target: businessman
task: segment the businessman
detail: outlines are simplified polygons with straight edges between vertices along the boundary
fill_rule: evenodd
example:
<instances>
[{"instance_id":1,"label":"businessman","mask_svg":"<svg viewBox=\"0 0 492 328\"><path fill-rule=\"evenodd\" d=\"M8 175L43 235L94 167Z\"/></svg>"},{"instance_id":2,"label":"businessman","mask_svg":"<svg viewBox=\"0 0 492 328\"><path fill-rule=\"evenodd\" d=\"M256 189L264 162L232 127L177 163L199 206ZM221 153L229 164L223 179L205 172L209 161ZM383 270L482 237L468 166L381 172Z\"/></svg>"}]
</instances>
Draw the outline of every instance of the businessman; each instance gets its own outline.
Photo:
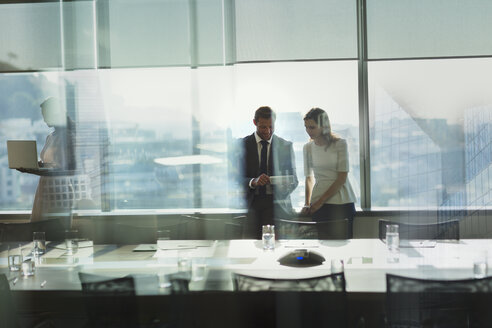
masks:
<instances>
[{"instance_id":1,"label":"businessman","mask_svg":"<svg viewBox=\"0 0 492 328\"><path fill-rule=\"evenodd\" d=\"M274 224L274 218L287 218L292 216L293 211L290 199L290 193L298 186L298 180L296 175L294 154L292 143L274 135L275 119L275 113L270 107L264 106L256 110L253 122L256 128L254 133L242 139L243 143L244 186L246 190L248 210L247 220L244 232L244 238L261 239L261 226L267 224ZM278 176L288 176L279 183L274 178Z\"/></svg>"}]
</instances>

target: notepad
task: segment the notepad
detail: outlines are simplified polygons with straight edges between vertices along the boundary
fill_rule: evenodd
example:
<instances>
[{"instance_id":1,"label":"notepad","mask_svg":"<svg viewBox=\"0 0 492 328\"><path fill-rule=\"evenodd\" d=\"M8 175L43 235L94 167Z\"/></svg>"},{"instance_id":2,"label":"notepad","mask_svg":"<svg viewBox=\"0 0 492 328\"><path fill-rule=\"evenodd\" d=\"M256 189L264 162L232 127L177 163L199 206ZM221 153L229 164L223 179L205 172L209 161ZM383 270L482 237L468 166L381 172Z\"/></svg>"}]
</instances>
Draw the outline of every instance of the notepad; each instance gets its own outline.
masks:
<instances>
[{"instance_id":1,"label":"notepad","mask_svg":"<svg viewBox=\"0 0 492 328\"><path fill-rule=\"evenodd\" d=\"M214 242L213 240L168 240L164 241L160 241L159 245L159 249L168 250L176 250L190 248L204 247L208 247L213 246Z\"/></svg>"}]
</instances>

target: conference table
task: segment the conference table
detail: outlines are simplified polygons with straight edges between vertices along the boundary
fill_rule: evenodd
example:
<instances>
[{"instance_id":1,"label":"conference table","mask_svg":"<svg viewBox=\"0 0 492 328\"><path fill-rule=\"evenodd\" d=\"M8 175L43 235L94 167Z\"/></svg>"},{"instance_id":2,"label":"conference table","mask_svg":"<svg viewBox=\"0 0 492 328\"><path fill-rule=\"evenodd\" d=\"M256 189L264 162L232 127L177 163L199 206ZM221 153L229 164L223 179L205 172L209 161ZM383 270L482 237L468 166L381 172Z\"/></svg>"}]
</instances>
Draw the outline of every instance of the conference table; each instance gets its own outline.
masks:
<instances>
[{"instance_id":1,"label":"conference table","mask_svg":"<svg viewBox=\"0 0 492 328\"><path fill-rule=\"evenodd\" d=\"M331 260L343 260L349 306L357 307L357 316L365 315L367 323L377 321L383 311L387 273L426 279L469 279L474 277L473 264L479 254L492 254L492 240L481 239L467 240L441 240L437 241L421 240L402 242L397 263L389 261L389 253L384 242L378 239L351 239L347 240L276 240L275 250L263 250L261 240L186 240L182 241L172 240L163 243L158 249L156 245L95 245L89 240L80 240L78 252L68 256L64 243L48 243L46 254L35 258L35 274L25 278L17 272L9 272L6 246L2 245L0 256L0 273L7 274L14 299L25 313L31 307L45 307L49 309L49 298L60 300L60 295L65 295L64 308L77 306L76 296L82 294L78 273L82 272L113 278L131 275L135 278L136 295L156 297L170 295L169 289L160 287L162 277L183 270L189 271L191 295L195 292L206 302L207 296L216 301L225 295L232 297L234 289L231 272L266 278L299 279L331 274ZM305 249L319 253L326 259L321 265L310 267L292 267L281 265L277 260L282 256L296 249ZM186 258L190 266L178 267L178 262ZM22 248L30 247L30 243L23 243ZM18 243L10 243L10 247L17 247Z\"/></svg>"}]
</instances>

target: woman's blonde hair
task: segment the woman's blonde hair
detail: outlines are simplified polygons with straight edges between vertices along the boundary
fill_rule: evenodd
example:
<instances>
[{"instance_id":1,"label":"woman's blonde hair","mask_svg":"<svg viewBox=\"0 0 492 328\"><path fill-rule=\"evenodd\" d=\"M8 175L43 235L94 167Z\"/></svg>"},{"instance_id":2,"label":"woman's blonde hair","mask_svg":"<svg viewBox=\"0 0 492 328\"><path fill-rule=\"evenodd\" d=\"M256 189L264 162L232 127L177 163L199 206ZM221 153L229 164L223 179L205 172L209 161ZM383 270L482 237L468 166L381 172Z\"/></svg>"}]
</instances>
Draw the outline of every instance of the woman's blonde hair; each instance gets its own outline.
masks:
<instances>
[{"instance_id":1,"label":"woman's blonde hair","mask_svg":"<svg viewBox=\"0 0 492 328\"><path fill-rule=\"evenodd\" d=\"M322 137L326 140L327 144L327 148L334 142L340 139L337 135L332 132L329 118L327 114L323 109L319 108L313 108L308 111L304 117L304 121L309 120L313 120L322 130Z\"/></svg>"}]
</instances>

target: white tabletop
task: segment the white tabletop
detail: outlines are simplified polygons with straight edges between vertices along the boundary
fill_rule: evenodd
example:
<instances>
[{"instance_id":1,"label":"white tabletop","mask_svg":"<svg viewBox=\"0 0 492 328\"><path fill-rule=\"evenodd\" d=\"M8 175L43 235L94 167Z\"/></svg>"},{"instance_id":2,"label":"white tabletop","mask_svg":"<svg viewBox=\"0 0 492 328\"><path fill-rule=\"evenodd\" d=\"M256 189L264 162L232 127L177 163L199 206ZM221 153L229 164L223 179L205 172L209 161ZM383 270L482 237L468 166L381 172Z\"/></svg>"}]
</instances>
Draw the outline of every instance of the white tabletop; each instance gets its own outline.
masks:
<instances>
[{"instance_id":1,"label":"white tabletop","mask_svg":"<svg viewBox=\"0 0 492 328\"><path fill-rule=\"evenodd\" d=\"M86 242L74 256L68 256L62 246L48 248L48 252L36 260L36 275L25 278L16 273L7 271L7 251L0 252L0 272L6 273L11 283L12 290L80 290L81 286L78 277L79 271L119 278L131 273L137 276L137 290L141 279L141 286L147 285L140 293L153 293L153 287L149 289L148 285L157 285L157 275L178 272L177 258L204 259L209 277L199 281L192 281L191 286L193 290L213 289L232 290L230 273L235 272L271 278L307 278L331 273L331 259L343 259L348 292L369 292L384 293L386 289L385 273L390 273L414 277L434 279L460 279L473 278L473 263L477 255L486 251L492 255L492 240L437 241L436 243L414 243L420 247L410 248L400 248L399 263L388 263L386 245L378 239L353 239L341 241L317 240L281 240L276 242L275 251L263 251L261 241L255 240L209 241L171 241L166 249L153 252L134 252L135 245L116 246L112 245L94 245ZM322 265L308 268L294 268L280 265L277 260L284 254L299 248L305 248L322 254L326 260Z\"/></svg>"}]
</instances>

